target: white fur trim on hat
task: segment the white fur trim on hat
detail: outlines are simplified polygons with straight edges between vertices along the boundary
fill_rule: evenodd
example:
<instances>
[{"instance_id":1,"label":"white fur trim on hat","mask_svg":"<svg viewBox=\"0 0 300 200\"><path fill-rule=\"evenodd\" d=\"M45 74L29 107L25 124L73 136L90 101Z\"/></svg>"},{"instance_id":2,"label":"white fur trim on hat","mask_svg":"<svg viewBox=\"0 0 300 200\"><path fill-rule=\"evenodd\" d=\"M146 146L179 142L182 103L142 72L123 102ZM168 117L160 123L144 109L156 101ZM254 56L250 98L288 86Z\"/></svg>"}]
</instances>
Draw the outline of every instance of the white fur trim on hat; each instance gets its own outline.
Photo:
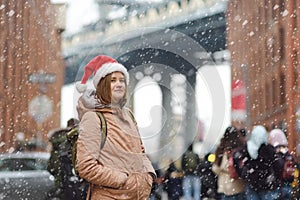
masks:
<instances>
[{"instance_id":1,"label":"white fur trim on hat","mask_svg":"<svg viewBox=\"0 0 300 200\"><path fill-rule=\"evenodd\" d=\"M99 81L107 75L113 72L117 72L118 71L123 73L125 77L127 85L128 85L129 81L129 75L126 68L121 64L119 63L106 63L101 66L101 68L99 68L94 76L93 81L93 83L96 89L99 82Z\"/></svg>"},{"instance_id":2,"label":"white fur trim on hat","mask_svg":"<svg viewBox=\"0 0 300 200\"><path fill-rule=\"evenodd\" d=\"M83 93L87 88L86 84L82 84L79 80L79 82L76 82L75 86L76 84L76 88L79 93Z\"/></svg>"}]
</instances>

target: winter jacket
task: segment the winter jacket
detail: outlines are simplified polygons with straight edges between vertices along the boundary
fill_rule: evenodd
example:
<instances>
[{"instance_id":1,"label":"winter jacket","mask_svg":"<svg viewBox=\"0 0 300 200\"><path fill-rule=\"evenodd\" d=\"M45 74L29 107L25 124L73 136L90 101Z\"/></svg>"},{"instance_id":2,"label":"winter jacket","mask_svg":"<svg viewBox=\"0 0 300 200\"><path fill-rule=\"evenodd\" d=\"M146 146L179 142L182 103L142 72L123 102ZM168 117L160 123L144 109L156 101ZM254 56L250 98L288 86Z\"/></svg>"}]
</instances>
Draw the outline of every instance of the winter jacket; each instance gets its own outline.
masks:
<instances>
[{"instance_id":1,"label":"winter jacket","mask_svg":"<svg viewBox=\"0 0 300 200\"><path fill-rule=\"evenodd\" d=\"M177 168L175 164L171 162L167 170L166 171L164 184L164 188L168 195L168 198L174 200L178 200L183 195L182 184L183 172Z\"/></svg>"},{"instance_id":2,"label":"winter jacket","mask_svg":"<svg viewBox=\"0 0 300 200\"><path fill-rule=\"evenodd\" d=\"M79 134L77 146L77 167L80 177L86 180L90 183L89 194L87 199L96 200L109 200L113 199L128 200L143 200L148 199L153 181L156 177L155 172L150 161L146 155L142 143L137 126L126 110L128 108L115 108L111 106L99 105L91 94L89 98L83 97L79 99L78 108L79 118L81 119L79 127ZM101 141L100 120L95 111L99 111L103 113L107 123L107 135L104 147L100 150Z\"/></svg>"},{"instance_id":3,"label":"winter jacket","mask_svg":"<svg viewBox=\"0 0 300 200\"><path fill-rule=\"evenodd\" d=\"M249 187L254 191L258 192L275 190L278 186L280 174L282 170L282 161L278 158L276 156L274 147L268 144L262 144L258 150L257 159L252 158L247 150L247 145L240 151L235 153L234 158L236 163L242 160L244 164L238 168L239 173Z\"/></svg>"},{"instance_id":4,"label":"winter jacket","mask_svg":"<svg viewBox=\"0 0 300 200\"><path fill-rule=\"evenodd\" d=\"M232 179L229 174L228 167L228 157L227 153L224 153L221 163L221 165L219 166L215 163L213 164L212 169L214 173L218 176L218 191L219 193L223 193L226 195L233 195L237 194L242 193L245 191L245 184L243 180L241 179Z\"/></svg>"}]
</instances>

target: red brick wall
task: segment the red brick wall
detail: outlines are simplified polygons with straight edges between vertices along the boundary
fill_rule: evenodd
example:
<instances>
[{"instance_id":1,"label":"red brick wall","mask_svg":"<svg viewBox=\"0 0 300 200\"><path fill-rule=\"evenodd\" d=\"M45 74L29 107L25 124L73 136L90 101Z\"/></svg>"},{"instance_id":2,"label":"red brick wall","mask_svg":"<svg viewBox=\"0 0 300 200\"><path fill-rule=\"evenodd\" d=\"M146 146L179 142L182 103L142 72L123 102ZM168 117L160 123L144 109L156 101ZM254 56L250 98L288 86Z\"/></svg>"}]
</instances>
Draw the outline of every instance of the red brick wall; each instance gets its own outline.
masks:
<instances>
[{"instance_id":1,"label":"red brick wall","mask_svg":"<svg viewBox=\"0 0 300 200\"><path fill-rule=\"evenodd\" d=\"M30 1L11 0L1 3L0 14L0 49L1 53L0 62L0 122L0 153L9 150L16 149L16 134L22 131L25 135L25 140L28 141L36 137L38 130L42 133L42 138L44 142L48 142L46 136L49 130L60 126L60 93L63 82L64 72L64 67L61 55L61 37L55 26L55 11L49 1L30 0ZM46 85L46 94L53 104L53 114L39 126L33 118L29 115L28 108L29 102L36 96L40 94L39 85L28 82L29 75L33 73L38 73L42 70L46 73L54 73L56 77L56 82L51 84Z\"/></svg>"},{"instance_id":2,"label":"red brick wall","mask_svg":"<svg viewBox=\"0 0 300 200\"><path fill-rule=\"evenodd\" d=\"M231 0L228 5L227 18L227 36L228 48L231 54L232 82L239 79L244 80L247 76L248 84L247 90L249 115L246 122L233 121L233 125L244 126L248 124L250 129L254 124L263 124L270 130L275 127L280 128L286 128L289 142L289 146L291 150L295 150L296 145L300 143L300 139L295 128L295 117L296 109L300 107L299 89L300 87L299 73L300 69L299 60L299 24L300 19L299 10L300 3L296 0L282 1L277 0L273 1L247 1ZM248 68L241 68L244 64Z\"/></svg>"}]
</instances>

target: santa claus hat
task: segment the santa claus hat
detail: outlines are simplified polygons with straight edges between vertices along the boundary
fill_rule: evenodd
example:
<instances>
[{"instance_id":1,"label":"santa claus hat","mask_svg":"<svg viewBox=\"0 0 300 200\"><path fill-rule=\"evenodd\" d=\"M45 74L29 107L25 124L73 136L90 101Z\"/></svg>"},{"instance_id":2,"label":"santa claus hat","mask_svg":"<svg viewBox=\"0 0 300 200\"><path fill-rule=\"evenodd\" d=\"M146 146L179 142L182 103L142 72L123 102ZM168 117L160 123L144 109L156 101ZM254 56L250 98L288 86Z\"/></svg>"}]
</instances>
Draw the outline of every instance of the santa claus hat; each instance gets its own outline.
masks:
<instances>
[{"instance_id":1,"label":"santa claus hat","mask_svg":"<svg viewBox=\"0 0 300 200\"><path fill-rule=\"evenodd\" d=\"M121 64L117 62L117 61L110 57L105 55L98 55L89 62L84 68L84 73L81 82L77 82L76 85L76 89L81 93L83 93L86 89L87 88L86 83L92 74L94 74L93 81L95 88L97 88L97 86L101 79L105 77L107 75L113 72L117 72L118 71L123 73L125 77L127 85L129 82L129 75L126 68Z\"/></svg>"}]
</instances>

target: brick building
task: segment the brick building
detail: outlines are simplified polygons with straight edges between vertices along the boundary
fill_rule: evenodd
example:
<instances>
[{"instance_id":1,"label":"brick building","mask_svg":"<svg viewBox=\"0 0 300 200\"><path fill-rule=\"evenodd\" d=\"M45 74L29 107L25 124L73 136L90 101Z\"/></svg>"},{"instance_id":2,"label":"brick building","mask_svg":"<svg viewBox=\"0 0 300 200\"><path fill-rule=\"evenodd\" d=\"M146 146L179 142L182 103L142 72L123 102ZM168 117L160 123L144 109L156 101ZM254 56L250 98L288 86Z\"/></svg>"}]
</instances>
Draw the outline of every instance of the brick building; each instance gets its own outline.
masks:
<instances>
[{"instance_id":1,"label":"brick building","mask_svg":"<svg viewBox=\"0 0 300 200\"><path fill-rule=\"evenodd\" d=\"M300 34L299 30L300 16L300 2L297 0L278 0L266 1L258 0L250 1L230 0L228 5L227 18L227 38L228 48L231 53L232 83L242 82L243 90L246 95L245 102L245 110L247 114L245 119L237 118L233 119L233 123L237 126L246 126L250 128L256 124L262 124L266 126L268 130L276 127L286 130L290 149L297 152L298 159L300 154L300 129L299 125L300 99L300 58L299 54L300 50L299 42Z\"/></svg>"},{"instance_id":2,"label":"brick building","mask_svg":"<svg viewBox=\"0 0 300 200\"><path fill-rule=\"evenodd\" d=\"M64 67L63 60L61 56L61 33L64 29L63 23L59 23L55 18L61 16L59 11L63 11L63 5L52 5L49 0L44 1L36 0L25 1L15 0L0 2L0 48L1 52L0 63L0 122L0 152L12 151L16 149L20 143L25 144L29 147L29 144L38 145L38 149L46 150L48 140L46 136L49 130L60 126L60 106L61 88L63 84L64 74Z\"/></svg>"}]
</instances>

